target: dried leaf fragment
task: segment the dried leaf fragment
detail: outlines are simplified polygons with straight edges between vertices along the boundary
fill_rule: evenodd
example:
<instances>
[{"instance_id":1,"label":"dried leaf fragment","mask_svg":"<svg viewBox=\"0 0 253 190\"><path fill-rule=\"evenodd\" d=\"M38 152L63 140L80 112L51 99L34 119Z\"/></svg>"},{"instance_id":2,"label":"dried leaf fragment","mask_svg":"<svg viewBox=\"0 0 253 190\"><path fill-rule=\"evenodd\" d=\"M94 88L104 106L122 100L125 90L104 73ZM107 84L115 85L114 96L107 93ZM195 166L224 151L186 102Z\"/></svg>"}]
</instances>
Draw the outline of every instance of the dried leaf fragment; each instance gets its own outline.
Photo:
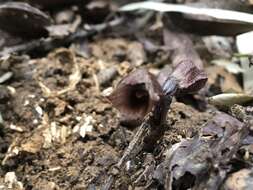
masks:
<instances>
[{"instance_id":1,"label":"dried leaf fragment","mask_svg":"<svg viewBox=\"0 0 253 190\"><path fill-rule=\"evenodd\" d=\"M213 60L211 63L224 68L230 73L236 74L245 72L245 69L242 68L237 64L228 60L222 59L218 59L220 60Z\"/></svg>"},{"instance_id":2,"label":"dried leaf fragment","mask_svg":"<svg viewBox=\"0 0 253 190\"><path fill-rule=\"evenodd\" d=\"M207 34L234 35L249 31L251 31L253 26L253 18L252 14L250 14L243 12L222 9L212 8L208 8L196 7L184 5L178 5L166 3L158 2L147 1L143 2L131 3L120 8L121 11L132 11L142 9L151 10L160 12L177 13L181 13L185 22L186 27L189 23L190 27L190 31ZM181 28L185 26L179 23L183 23L178 21L181 17L177 17L175 24L179 25ZM203 27L205 30L202 30Z\"/></svg>"},{"instance_id":3,"label":"dried leaf fragment","mask_svg":"<svg viewBox=\"0 0 253 190\"><path fill-rule=\"evenodd\" d=\"M222 93L220 92L227 93L242 93L243 90L242 89L241 85L239 84L237 79L235 75L228 72L223 68L214 66L212 67L205 68L208 75L208 86L209 84L211 88L216 89L216 93Z\"/></svg>"},{"instance_id":4,"label":"dried leaf fragment","mask_svg":"<svg viewBox=\"0 0 253 190\"><path fill-rule=\"evenodd\" d=\"M47 33L45 27L50 25L51 21L49 16L48 16L37 8L33 7L26 3L16 2L11 2L0 5L0 28L12 34L28 37L38 37L45 36Z\"/></svg>"},{"instance_id":5,"label":"dried leaf fragment","mask_svg":"<svg viewBox=\"0 0 253 190\"><path fill-rule=\"evenodd\" d=\"M213 96L209 98L208 99L209 103L216 106L223 108L229 107L235 104L242 104L253 100L253 96L251 95L244 94L240 93L223 93L225 94L221 94Z\"/></svg>"},{"instance_id":6,"label":"dried leaf fragment","mask_svg":"<svg viewBox=\"0 0 253 190\"><path fill-rule=\"evenodd\" d=\"M232 170L229 166L231 162L236 156L236 154L242 144L243 140L248 136L248 127L236 119L224 113L220 117L220 111L213 119L207 123L208 130L207 132L213 134L220 132L219 136L214 135L213 138L207 138L203 136L197 136L192 139L184 139L179 143L175 144L167 151L165 161L162 166L165 168L163 179L166 175L165 185L165 189L174 189L174 187L182 187L180 189L191 189L200 190L205 189L216 190L220 189L220 186L228 173ZM218 126L223 131L217 130ZM213 122L218 123L216 127Z\"/></svg>"},{"instance_id":7,"label":"dried leaf fragment","mask_svg":"<svg viewBox=\"0 0 253 190\"><path fill-rule=\"evenodd\" d=\"M244 22L253 23L253 16L250 14L245 13L236 11L225 10L221 9L203 8L198 8L190 6L182 5L177 5L173 4L156 2L148 1L149 2L144 2L132 3L124 6L119 10L124 11L132 11L140 9L145 9L157 11L162 12L177 12L187 14L198 15L203 16L203 15L211 17L216 19L220 19L230 21Z\"/></svg>"}]
</instances>

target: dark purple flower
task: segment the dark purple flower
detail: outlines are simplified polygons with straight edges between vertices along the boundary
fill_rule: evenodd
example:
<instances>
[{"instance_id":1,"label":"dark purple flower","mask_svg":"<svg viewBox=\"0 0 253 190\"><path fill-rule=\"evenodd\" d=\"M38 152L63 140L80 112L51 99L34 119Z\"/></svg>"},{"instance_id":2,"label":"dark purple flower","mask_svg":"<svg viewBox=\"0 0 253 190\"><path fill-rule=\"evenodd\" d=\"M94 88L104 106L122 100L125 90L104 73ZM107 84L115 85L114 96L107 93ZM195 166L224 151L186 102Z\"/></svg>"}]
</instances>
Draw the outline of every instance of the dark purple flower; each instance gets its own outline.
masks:
<instances>
[{"instance_id":1,"label":"dark purple flower","mask_svg":"<svg viewBox=\"0 0 253 190\"><path fill-rule=\"evenodd\" d=\"M129 123L138 124L142 121L146 114L150 112L156 103L160 100L160 96L162 95L162 90L160 85L157 81L155 76L150 73L145 69L141 68L143 69L138 69L132 72L120 81L117 87L113 93L108 97L112 103L114 107L118 109L121 113L125 121Z\"/></svg>"}]
</instances>

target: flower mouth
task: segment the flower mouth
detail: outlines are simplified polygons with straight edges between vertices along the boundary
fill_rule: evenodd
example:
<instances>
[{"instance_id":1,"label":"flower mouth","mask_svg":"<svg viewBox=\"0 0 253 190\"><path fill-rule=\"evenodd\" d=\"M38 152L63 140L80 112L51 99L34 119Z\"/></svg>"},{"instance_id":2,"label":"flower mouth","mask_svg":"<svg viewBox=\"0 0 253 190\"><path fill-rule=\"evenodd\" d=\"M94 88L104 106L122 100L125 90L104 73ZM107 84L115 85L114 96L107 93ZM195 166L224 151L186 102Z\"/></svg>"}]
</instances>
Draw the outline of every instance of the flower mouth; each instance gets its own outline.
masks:
<instances>
[{"instance_id":1,"label":"flower mouth","mask_svg":"<svg viewBox=\"0 0 253 190\"><path fill-rule=\"evenodd\" d=\"M149 100L149 96L148 92L145 87L145 84L138 84L134 86L133 86L130 92L129 97L129 102L130 106L137 109L141 107L144 108L142 107L147 107Z\"/></svg>"}]
</instances>

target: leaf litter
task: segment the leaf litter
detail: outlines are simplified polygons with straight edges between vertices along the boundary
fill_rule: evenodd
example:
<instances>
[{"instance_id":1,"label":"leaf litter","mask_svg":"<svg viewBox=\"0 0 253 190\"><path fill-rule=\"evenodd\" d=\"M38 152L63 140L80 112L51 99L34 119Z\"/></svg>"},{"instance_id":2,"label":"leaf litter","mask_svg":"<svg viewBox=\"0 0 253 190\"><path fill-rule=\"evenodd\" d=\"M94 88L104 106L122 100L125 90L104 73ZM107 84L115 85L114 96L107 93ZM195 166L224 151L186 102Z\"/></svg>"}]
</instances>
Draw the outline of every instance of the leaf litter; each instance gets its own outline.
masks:
<instances>
[{"instance_id":1,"label":"leaf litter","mask_svg":"<svg viewBox=\"0 0 253 190\"><path fill-rule=\"evenodd\" d=\"M4 14L14 18L21 14L20 19L10 19L6 26L0 25L0 29L7 34L1 36L0 91L0 111L1 115L0 136L0 159L2 167L0 169L0 188L19 189L178 189L251 189L253 153L252 121L253 117L251 86L246 76L250 70L250 52L237 51L233 37L252 28L251 14L247 12L250 8L246 2L236 6L231 2L220 1L216 4L207 0L193 3L186 1L185 5L150 2L129 5L124 1L94 1L90 2L57 0L49 1L30 0L28 4L12 2L0 6L0 21ZM160 13L147 11L129 12L121 11L127 8L142 9L144 5L151 9L173 8L170 13ZM16 22L26 25L21 31L17 31ZM219 34L231 36L228 38L213 36ZM212 35L203 38L203 31ZM187 31L185 26L194 23ZM22 14L28 14L27 19L23 19ZM246 52L247 56L237 56ZM219 27L221 23L228 27ZM220 9L213 9L215 4ZM201 18L194 13L201 13ZM236 15L245 16L246 20ZM228 16L233 12L233 17ZM207 24L207 29L202 24Z\"/></svg>"}]
</instances>

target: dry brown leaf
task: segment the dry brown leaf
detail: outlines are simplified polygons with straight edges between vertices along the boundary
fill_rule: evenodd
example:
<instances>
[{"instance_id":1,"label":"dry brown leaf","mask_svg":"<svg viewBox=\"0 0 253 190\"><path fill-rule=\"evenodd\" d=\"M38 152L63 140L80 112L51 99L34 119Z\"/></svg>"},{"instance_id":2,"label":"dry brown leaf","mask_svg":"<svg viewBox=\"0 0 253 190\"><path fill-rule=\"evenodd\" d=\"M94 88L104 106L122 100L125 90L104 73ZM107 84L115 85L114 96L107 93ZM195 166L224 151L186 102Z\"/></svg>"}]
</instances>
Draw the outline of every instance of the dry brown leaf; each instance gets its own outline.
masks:
<instances>
[{"instance_id":1,"label":"dry brown leaf","mask_svg":"<svg viewBox=\"0 0 253 190\"><path fill-rule=\"evenodd\" d=\"M240 93L242 92L242 88L239 84L235 76L235 75L232 74L226 71L223 68L216 66L212 67L208 67L205 69L207 73L208 77L208 83L209 85L213 85L216 87L220 88L222 92L227 93Z\"/></svg>"},{"instance_id":2,"label":"dry brown leaf","mask_svg":"<svg viewBox=\"0 0 253 190\"><path fill-rule=\"evenodd\" d=\"M48 33L47 32L45 28L46 26L50 25L51 21L50 17L40 10L26 3L18 2L8 2L10 3L1 4L0 7L0 28L12 34L17 34L21 36L32 37L39 37L44 36Z\"/></svg>"},{"instance_id":3,"label":"dry brown leaf","mask_svg":"<svg viewBox=\"0 0 253 190\"><path fill-rule=\"evenodd\" d=\"M208 98L208 102L213 105L223 108L226 108L231 106L235 104L239 104L240 105L249 102L253 100L253 95L244 94L230 93L223 93L225 94L221 94L213 96Z\"/></svg>"}]
</instances>

